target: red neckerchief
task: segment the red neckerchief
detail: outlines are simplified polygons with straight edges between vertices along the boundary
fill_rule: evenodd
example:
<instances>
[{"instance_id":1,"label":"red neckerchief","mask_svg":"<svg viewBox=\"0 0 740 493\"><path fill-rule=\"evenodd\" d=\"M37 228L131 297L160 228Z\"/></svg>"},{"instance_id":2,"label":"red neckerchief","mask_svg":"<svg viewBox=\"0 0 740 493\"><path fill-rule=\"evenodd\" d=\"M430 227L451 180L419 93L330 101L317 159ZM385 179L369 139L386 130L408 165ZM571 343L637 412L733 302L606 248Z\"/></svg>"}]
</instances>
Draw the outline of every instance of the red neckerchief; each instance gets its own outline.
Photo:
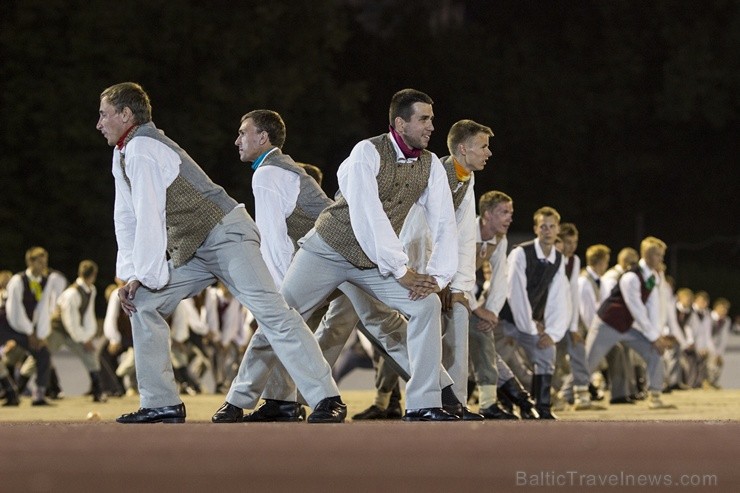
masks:
<instances>
[{"instance_id":1,"label":"red neckerchief","mask_svg":"<svg viewBox=\"0 0 740 493\"><path fill-rule=\"evenodd\" d=\"M117 143L116 146L120 151L124 145L125 140L129 133L133 130L136 125L133 125L127 129L123 134Z\"/></svg>"},{"instance_id":2,"label":"red neckerchief","mask_svg":"<svg viewBox=\"0 0 740 493\"><path fill-rule=\"evenodd\" d=\"M392 126L389 126L390 132L403 154L405 158L419 158L421 154L422 150L410 147L404 142L402 137L398 134Z\"/></svg>"}]
</instances>

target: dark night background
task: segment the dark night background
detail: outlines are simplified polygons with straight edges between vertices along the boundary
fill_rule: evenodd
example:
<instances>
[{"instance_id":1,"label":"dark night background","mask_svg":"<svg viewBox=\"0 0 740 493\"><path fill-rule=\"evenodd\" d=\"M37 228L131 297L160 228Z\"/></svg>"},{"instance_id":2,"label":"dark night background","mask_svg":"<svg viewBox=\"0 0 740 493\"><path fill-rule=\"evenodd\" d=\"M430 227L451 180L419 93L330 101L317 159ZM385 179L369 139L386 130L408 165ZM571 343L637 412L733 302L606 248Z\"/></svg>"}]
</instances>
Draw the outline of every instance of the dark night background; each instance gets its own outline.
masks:
<instances>
[{"instance_id":1,"label":"dark night background","mask_svg":"<svg viewBox=\"0 0 740 493\"><path fill-rule=\"evenodd\" d=\"M252 211L250 169L240 162L234 144L240 116L251 109L270 108L282 113L289 131L284 151L297 160L317 164L325 171L324 187L331 196L336 190L335 170L357 140L386 131L389 98L398 88L413 87L429 93L435 100L435 131L430 149L444 156L447 129L458 119L471 118L494 128L493 155L485 171L476 176L478 193L497 188L514 197L516 215L512 233L531 233L532 213L541 205L551 205L580 229L580 256L591 243L606 243L615 254L624 246L638 247L640 238L651 234L668 242L667 264L680 285L730 298L735 314L740 307L740 239L737 174L740 68L740 2L731 0L655 1L333 0L205 1L121 0L114 2L82 0L1 0L0 9L0 170L3 179L0 209L0 269L23 270L26 248L39 244L50 251L50 264L73 280L79 260L90 257L100 264L99 290L113 278L116 249L112 221L111 150L95 128L100 92L109 85L128 80L140 82L152 97L155 123L190 153L213 178Z\"/></svg>"}]
</instances>

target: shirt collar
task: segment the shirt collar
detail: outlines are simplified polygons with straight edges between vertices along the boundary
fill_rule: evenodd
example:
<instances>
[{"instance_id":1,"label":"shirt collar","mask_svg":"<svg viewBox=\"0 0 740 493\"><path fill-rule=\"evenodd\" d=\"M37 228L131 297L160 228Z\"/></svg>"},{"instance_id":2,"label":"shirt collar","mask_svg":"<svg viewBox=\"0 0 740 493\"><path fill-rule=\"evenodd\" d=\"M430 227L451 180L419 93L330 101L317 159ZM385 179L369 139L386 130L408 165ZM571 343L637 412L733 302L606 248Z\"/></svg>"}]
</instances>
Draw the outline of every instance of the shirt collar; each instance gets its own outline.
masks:
<instances>
[{"instance_id":1,"label":"shirt collar","mask_svg":"<svg viewBox=\"0 0 740 493\"><path fill-rule=\"evenodd\" d=\"M535 239L535 249L538 259L545 259L551 263L555 263L556 260L557 250L553 245L551 248L549 257L545 257L544 253L540 245L539 239Z\"/></svg>"},{"instance_id":2,"label":"shirt collar","mask_svg":"<svg viewBox=\"0 0 740 493\"><path fill-rule=\"evenodd\" d=\"M659 284L660 278L657 272L649 268L646 263L644 259L639 259L639 265L642 271L644 279L647 281L649 277L653 276L655 280L655 285Z\"/></svg>"},{"instance_id":3,"label":"shirt collar","mask_svg":"<svg viewBox=\"0 0 740 493\"><path fill-rule=\"evenodd\" d=\"M251 166L253 170L257 170L257 169L264 161L269 154L278 149L277 147L273 147L264 152L253 162L252 166Z\"/></svg>"},{"instance_id":4,"label":"shirt collar","mask_svg":"<svg viewBox=\"0 0 740 493\"><path fill-rule=\"evenodd\" d=\"M414 162L419 158L406 158L395 140L392 134L388 131L388 137L391 142L395 152L396 152L396 162Z\"/></svg>"},{"instance_id":5,"label":"shirt collar","mask_svg":"<svg viewBox=\"0 0 740 493\"><path fill-rule=\"evenodd\" d=\"M590 276L595 280L600 280L600 276L593 270L591 266L587 266L586 269Z\"/></svg>"},{"instance_id":6,"label":"shirt collar","mask_svg":"<svg viewBox=\"0 0 740 493\"><path fill-rule=\"evenodd\" d=\"M27 268L25 272L27 278L36 282L40 282L43 278L43 276L37 276L33 275L31 269Z\"/></svg>"}]
</instances>

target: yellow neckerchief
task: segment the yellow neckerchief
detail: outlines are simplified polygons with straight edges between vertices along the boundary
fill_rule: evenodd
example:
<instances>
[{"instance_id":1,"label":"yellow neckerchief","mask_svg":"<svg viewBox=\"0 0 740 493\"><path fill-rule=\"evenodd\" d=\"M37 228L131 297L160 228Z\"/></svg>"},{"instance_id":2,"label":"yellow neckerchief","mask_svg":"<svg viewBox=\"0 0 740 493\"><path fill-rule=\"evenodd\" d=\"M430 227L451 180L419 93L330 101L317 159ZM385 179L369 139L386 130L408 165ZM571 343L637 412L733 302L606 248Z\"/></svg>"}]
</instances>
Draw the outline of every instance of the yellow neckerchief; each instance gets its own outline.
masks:
<instances>
[{"instance_id":1,"label":"yellow neckerchief","mask_svg":"<svg viewBox=\"0 0 740 493\"><path fill-rule=\"evenodd\" d=\"M471 172L464 168L453 156L453 162L455 169L457 179L461 182L465 182L469 180L471 176Z\"/></svg>"}]
</instances>

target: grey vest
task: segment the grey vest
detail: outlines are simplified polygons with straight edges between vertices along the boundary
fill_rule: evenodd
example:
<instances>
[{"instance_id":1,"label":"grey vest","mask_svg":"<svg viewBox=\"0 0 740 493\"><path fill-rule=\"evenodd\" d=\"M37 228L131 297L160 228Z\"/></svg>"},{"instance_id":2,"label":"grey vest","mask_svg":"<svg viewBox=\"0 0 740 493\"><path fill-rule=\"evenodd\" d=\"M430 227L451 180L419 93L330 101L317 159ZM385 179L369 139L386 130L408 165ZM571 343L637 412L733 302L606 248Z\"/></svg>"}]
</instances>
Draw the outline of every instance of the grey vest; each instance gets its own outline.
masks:
<instances>
[{"instance_id":1,"label":"grey vest","mask_svg":"<svg viewBox=\"0 0 740 493\"><path fill-rule=\"evenodd\" d=\"M447 156L440 159L445 169L452 194L454 210L457 211L463 200L470 185L472 178L469 180L463 182L458 180L454 164L454 160L452 156Z\"/></svg>"},{"instance_id":2,"label":"grey vest","mask_svg":"<svg viewBox=\"0 0 740 493\"><path fill-rule=\"evenodd\" d=\"M300 189L295 208L291 214L286 219L288 235L297 249L297 241L308 233L310 229L314 227L316 220L321 212L333 202L324 192L315 180L306 173L304 169L297 165L291 157L282 153L280 149L276 149L264 160L261 166L275 166L297 174L299 178Z\"/></svg>"},{"instance_id":3,"label":"grey vest","mask_svg":"<svg viewBox=\"0 0 740 493\"><path fill-rule=\"evenodd\" d=\"M81 303L79 308L79 312L81 320L84 324L84 317L90 303L92 295L92 292L85 291L79 284L75 283L75 284L66 289L76 289L80 295L81 299ZM66 331L62 322L61 313L61 308L57 305L52 315L51 324L52 329Z\"/></svg>"},{"instance_id":4,"label":"grey vest","mask_svg":"<svg viewBox=\"0 0 740 493\"><path fill-rule=\"evenodd\" d=\"M389 219L394 231L398 235L411 207L419 198L427 187L431 169L432 154L428 151L424 150L416 162L398 164L396 153L388 133L369 139L380 155L380 167L377 176L378 195L384 211ZM373 268L377 265L372 262L362 249L356 238L351 225L348 205L344 197L338 193L334 204L326 208L319 217L316 223L316 230L325 242L358 268Z\"/></svg>"},{"instance_id":5,"label":"grey vest","mask_svg":"<svg viewBox=\"0 0 740 493\"><path fill-rule=\"evenodd\" d=\"M185 151L150 122L135 129L133 138L141 136L152 138L164 144L177 153L181 161L179 175L167 189L166 198L167 252L176 268L181 266L190 260L216 224L237 205L237 202L226 193L223 188L215 184ZM123 157L121 161L124 178L131 188L131 183L126 175Z\"/></svg>"}]
</instances>

